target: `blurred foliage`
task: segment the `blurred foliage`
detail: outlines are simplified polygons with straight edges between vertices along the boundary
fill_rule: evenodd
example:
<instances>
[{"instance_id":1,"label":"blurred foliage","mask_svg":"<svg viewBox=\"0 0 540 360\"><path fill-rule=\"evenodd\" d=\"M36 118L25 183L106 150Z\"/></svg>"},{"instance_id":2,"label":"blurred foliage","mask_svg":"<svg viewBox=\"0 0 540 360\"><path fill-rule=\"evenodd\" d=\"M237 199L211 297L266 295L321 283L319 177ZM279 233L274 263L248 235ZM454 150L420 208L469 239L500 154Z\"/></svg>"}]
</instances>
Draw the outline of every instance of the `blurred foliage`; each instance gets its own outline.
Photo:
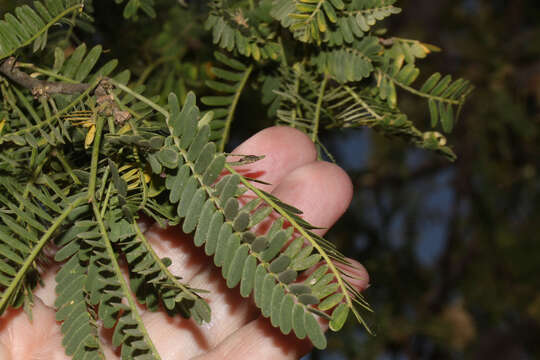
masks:
<instances>
[{"instance_id":1,"label":"blurred foliage","mask_svg":"<svg viewBox=\"0 0 540 360\"><path fill-rule=\"evenodd\" d=\"M540 180L540 5L535 0L506 2L486 0L450 1L402 0L399 6L418 10L412 13L405 11L390 22L391 31L439 45L444 51L430 58L426 66L470 79L476 88L471 100L465 107L462 118L450 139L459 158L455 164L445 163L429 154L408 149L371 133L360 133L348 140L346 149L339 138L331 138L337 160L346 160L356 185L356 196L353 207L339 227L329 237L340 242L345 252L363 260L370 273L372 285L366 292L378 315L377 337L366 337L351 326L349 336L336 335L330 342L336 351L330 356L314 353L312 359L540 359L540 281L538 275L540 271ZM411 100L403 109L414 119L428 121L428 115ZM365 152L360 161L350 161L347 152Z\"/></svg>"}]
</instances>

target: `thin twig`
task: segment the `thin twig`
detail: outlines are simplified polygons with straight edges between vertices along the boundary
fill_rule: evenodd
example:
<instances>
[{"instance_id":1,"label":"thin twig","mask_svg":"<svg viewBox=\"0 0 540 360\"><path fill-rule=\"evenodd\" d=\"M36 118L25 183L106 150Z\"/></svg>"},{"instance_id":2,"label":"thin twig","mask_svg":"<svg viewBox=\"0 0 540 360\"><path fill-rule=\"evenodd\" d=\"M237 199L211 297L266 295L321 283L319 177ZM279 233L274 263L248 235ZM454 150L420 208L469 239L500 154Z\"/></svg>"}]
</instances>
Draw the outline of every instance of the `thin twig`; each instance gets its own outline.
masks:
<instances>
[{"instance_id":1,"label":"thin twig","mask_svg":"<svg viewBox=\"0 0 540 360\"><path fill-rule=\"evenodd\" d=\"M37 79L32 77L28 74L18 69L17 66L15 57L10 57L1 63L0 68L0 73L7 77L9 79L26 88L31 90L33 95L37 97L45 95L56 94L71 94L82 93L90 87L90 84L77 84L62 82L51 82Z\"/></svg>"}]
</instances>

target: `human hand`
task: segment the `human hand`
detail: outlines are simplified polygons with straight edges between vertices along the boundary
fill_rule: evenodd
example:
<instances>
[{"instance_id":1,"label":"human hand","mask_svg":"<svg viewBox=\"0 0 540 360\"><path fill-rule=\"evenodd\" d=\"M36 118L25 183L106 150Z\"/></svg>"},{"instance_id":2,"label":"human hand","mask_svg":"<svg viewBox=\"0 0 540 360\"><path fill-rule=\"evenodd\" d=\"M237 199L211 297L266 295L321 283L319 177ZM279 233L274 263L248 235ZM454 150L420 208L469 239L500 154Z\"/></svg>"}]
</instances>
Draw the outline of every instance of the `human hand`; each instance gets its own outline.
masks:
<instances>
[{"instance_id":1,"label":"human hand","mask_svg":"<svg viewBox=\"0 0 540 360\"><path fill-rule=\"evenodd\" d=\"M140 306L141 316L156 347L164 360L196 359L200 360L227 359L277 359L281 360L296 359L307 353L311 348L309 340L298 340L293 334L285 336L277 329L272 327L269 320L262 317L258 309L249 301L240 297L237 289L228 289L219 271L201 249L194 246L190 238L177 228L161 229L153 225L146 234L160 257L168 256L173 262L169 269L193 287L209 290L204 296L212 309L212 321L199 327L191 320L178 317L171 318L163 312L149 312ZM263 160L239 168L240 172L272 184L259 186L284 201L304 211L303 217L311 223L325 229L314 231L322 235L332 226L348 207L352 196L352 185L346 173L336 165L316 160L316 152L311 140L299 131L284 127L273 127L262 131L250 138L234 151L239 154L266 155ZM0 320L0 360L53 360L68 359L61 344L60 324L56 322L53 307L55 292L54 276L57 268L51 267L43 276L44 286L37 289L32 323L22 310L9 310ZM348 280L360 290L366 288L369 280L367 273L361 265L351 260L356 267L343 269L353 276ZM100 334L105 348L106 359L119 359L119 352L111 346L112 330L102 330Z\"/></svg>"}]
</instances>

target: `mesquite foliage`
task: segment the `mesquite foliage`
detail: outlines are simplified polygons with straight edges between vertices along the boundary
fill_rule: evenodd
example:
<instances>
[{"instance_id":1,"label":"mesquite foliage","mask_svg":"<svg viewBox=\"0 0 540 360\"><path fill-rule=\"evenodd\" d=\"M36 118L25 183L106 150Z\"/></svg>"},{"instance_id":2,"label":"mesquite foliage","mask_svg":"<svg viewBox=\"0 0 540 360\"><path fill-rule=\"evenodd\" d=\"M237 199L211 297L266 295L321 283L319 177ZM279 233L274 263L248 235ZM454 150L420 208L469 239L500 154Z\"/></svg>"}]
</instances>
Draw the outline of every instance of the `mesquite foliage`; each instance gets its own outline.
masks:
<instances>
[{"instance_id":1,"label":"mesquite foliage","mask_svg":"<svg viewBox=\"0 0 540 360\"><path fill-rule=\"evenodd\" d=\"M326 340L317 319L327 318L333 331L341 329L350 313L368 328L363 316L372 310L359 292L348 283L339 265L349 263L332 243L312 232L317 228L303 220L301 211L258 189L256 180L245 177L235 170L236 165L257 159L249 156L236 162L228 161L224 150L237 109L247 88L255 88L276 123L302 129L322 151L326 151L318 136L325 129L365 126L455 159L454 154L439 131L422 132L398 109L398 88L426 99L433 128L440 124L445 132L451 132L458 112L472 88L466 80L433 74L417 89L414 85L421 72L415 62L438 48L413 40L382 37L376 22L400 11L391 0L286 0L242 2L216 0L209 3L205 26L218 49L206 84L213 94L200 99L206 107L200 111L193 91L179 98L173 91L164 99L157 93L147 94L143 76L134 84L129 71L118 71L118 60L103 61L103 47L81 44L68 53L47 37L69 35L76 25L91 29L92 3L72 0L49 0L19 7L0 21L0 219L0 316L9 307L23 306L30 313L34 291L43 268L51 261L43 252L52 242L57 249L54 259L62 265L57 275L57 321L61 321L66 353L76 359L98 359L103 357L97 324L113 329L113 346L120 346L123 359L156 359L160 358L137 311L137 301L154 312L162 307L170 314L193 318L198 324L209 321L212 313L201 290L192 288L169 270L171 260L156 255L138 220L143 214L163 226L178 224L220 269L227 287L237 288L242 297L252 297L264 317L285 334L293 333L300 339L308 337L316 348L326 348ZM126 2L123 16L137 19L139 9L151 17L159 16L152 0ZM53 61L35 64L16 60L34 57L35 53L49 47ZM254 196L249 202L242 195L248 191ZM125 265L130 279L122 274Z\"/></svg>"}]
</instances>

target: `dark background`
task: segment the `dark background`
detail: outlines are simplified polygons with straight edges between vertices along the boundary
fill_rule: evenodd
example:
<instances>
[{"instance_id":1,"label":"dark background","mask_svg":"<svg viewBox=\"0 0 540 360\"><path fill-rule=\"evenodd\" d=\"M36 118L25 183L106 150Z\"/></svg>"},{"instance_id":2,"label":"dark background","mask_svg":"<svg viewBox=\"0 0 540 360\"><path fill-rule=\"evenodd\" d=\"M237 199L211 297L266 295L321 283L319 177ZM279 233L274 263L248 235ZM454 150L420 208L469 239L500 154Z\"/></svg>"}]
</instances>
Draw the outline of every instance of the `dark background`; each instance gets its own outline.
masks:
<instances>
[{"instance_id":1,"label":"dark background","mask_svg":"<svg viewBox=\"0 0 540 360\"><path fill-rule=\"evenodd\" d=\"M377 336L371 337L351 320L341 332L330 336L328 350L311 354L310 359L491 359L540 359L540 2L536 0L402 0L397 3L404 11L384 22L390 35L421 40L442 47L442 53L434 53L420 63L423 78L436 71L468 79L476 86L449 141L459 158L455 163L368 130L354 130L324 134L322 138L341 166L348 170L355 185L355 196L349 212L328 235L346 254L363 262L370 272L372 285L365 293L376 312L371 320ZM142 16L138 22L122 20L122 9L112 1L94 1L96 12L95 32L76 31L70 42L102 43L109 51L107 57L119 57L121 65L131 69L148 84L148 90L164 95L173 90L181 95L191 88L202 96L213 49L211 40L201 27L203 11L186 12L172 0L156 1L159 16L168 21L153 21ZM232 131L231 147L273 121L264 117L265 109L253 108L258 93L254 90L242 99ZM400 106L420 129L429 129L429 121L425 102L400 92ZM26 1L0 0L0 9L7 10ZM205 1L191 1L192 9L202 9Z\"/></svg>"},{"instance_id":2,"label":"dark background","mask_svg":"<svg viewBox=\"0 0 540 360\"><path fill-rule=\"evenodd\" d=\"M456 1L405 0L397 2L404 12L387 20L391 35L418 39L440 46L444 51L432 55L420 66L425 75L437 71L469 79L477 86L465 107L456 129L448 138L459 158L453 165L425 151L419 151L382 137L368 130L330 136L329 140L339 162L350 171L356 190L353 206L341 223L329 236L343 246L344 252L361 260L370 271L372 286L365 292L376 311L376 337L367 336L352 323L346 332L337 334L330 339L331 351L311 355L313 359L540 359L540 86L540 1L488 1L474 0ZM425 106L415 98L402 99L401 106L421 129L429 127Z\"/></svg>"}]
</instances>

